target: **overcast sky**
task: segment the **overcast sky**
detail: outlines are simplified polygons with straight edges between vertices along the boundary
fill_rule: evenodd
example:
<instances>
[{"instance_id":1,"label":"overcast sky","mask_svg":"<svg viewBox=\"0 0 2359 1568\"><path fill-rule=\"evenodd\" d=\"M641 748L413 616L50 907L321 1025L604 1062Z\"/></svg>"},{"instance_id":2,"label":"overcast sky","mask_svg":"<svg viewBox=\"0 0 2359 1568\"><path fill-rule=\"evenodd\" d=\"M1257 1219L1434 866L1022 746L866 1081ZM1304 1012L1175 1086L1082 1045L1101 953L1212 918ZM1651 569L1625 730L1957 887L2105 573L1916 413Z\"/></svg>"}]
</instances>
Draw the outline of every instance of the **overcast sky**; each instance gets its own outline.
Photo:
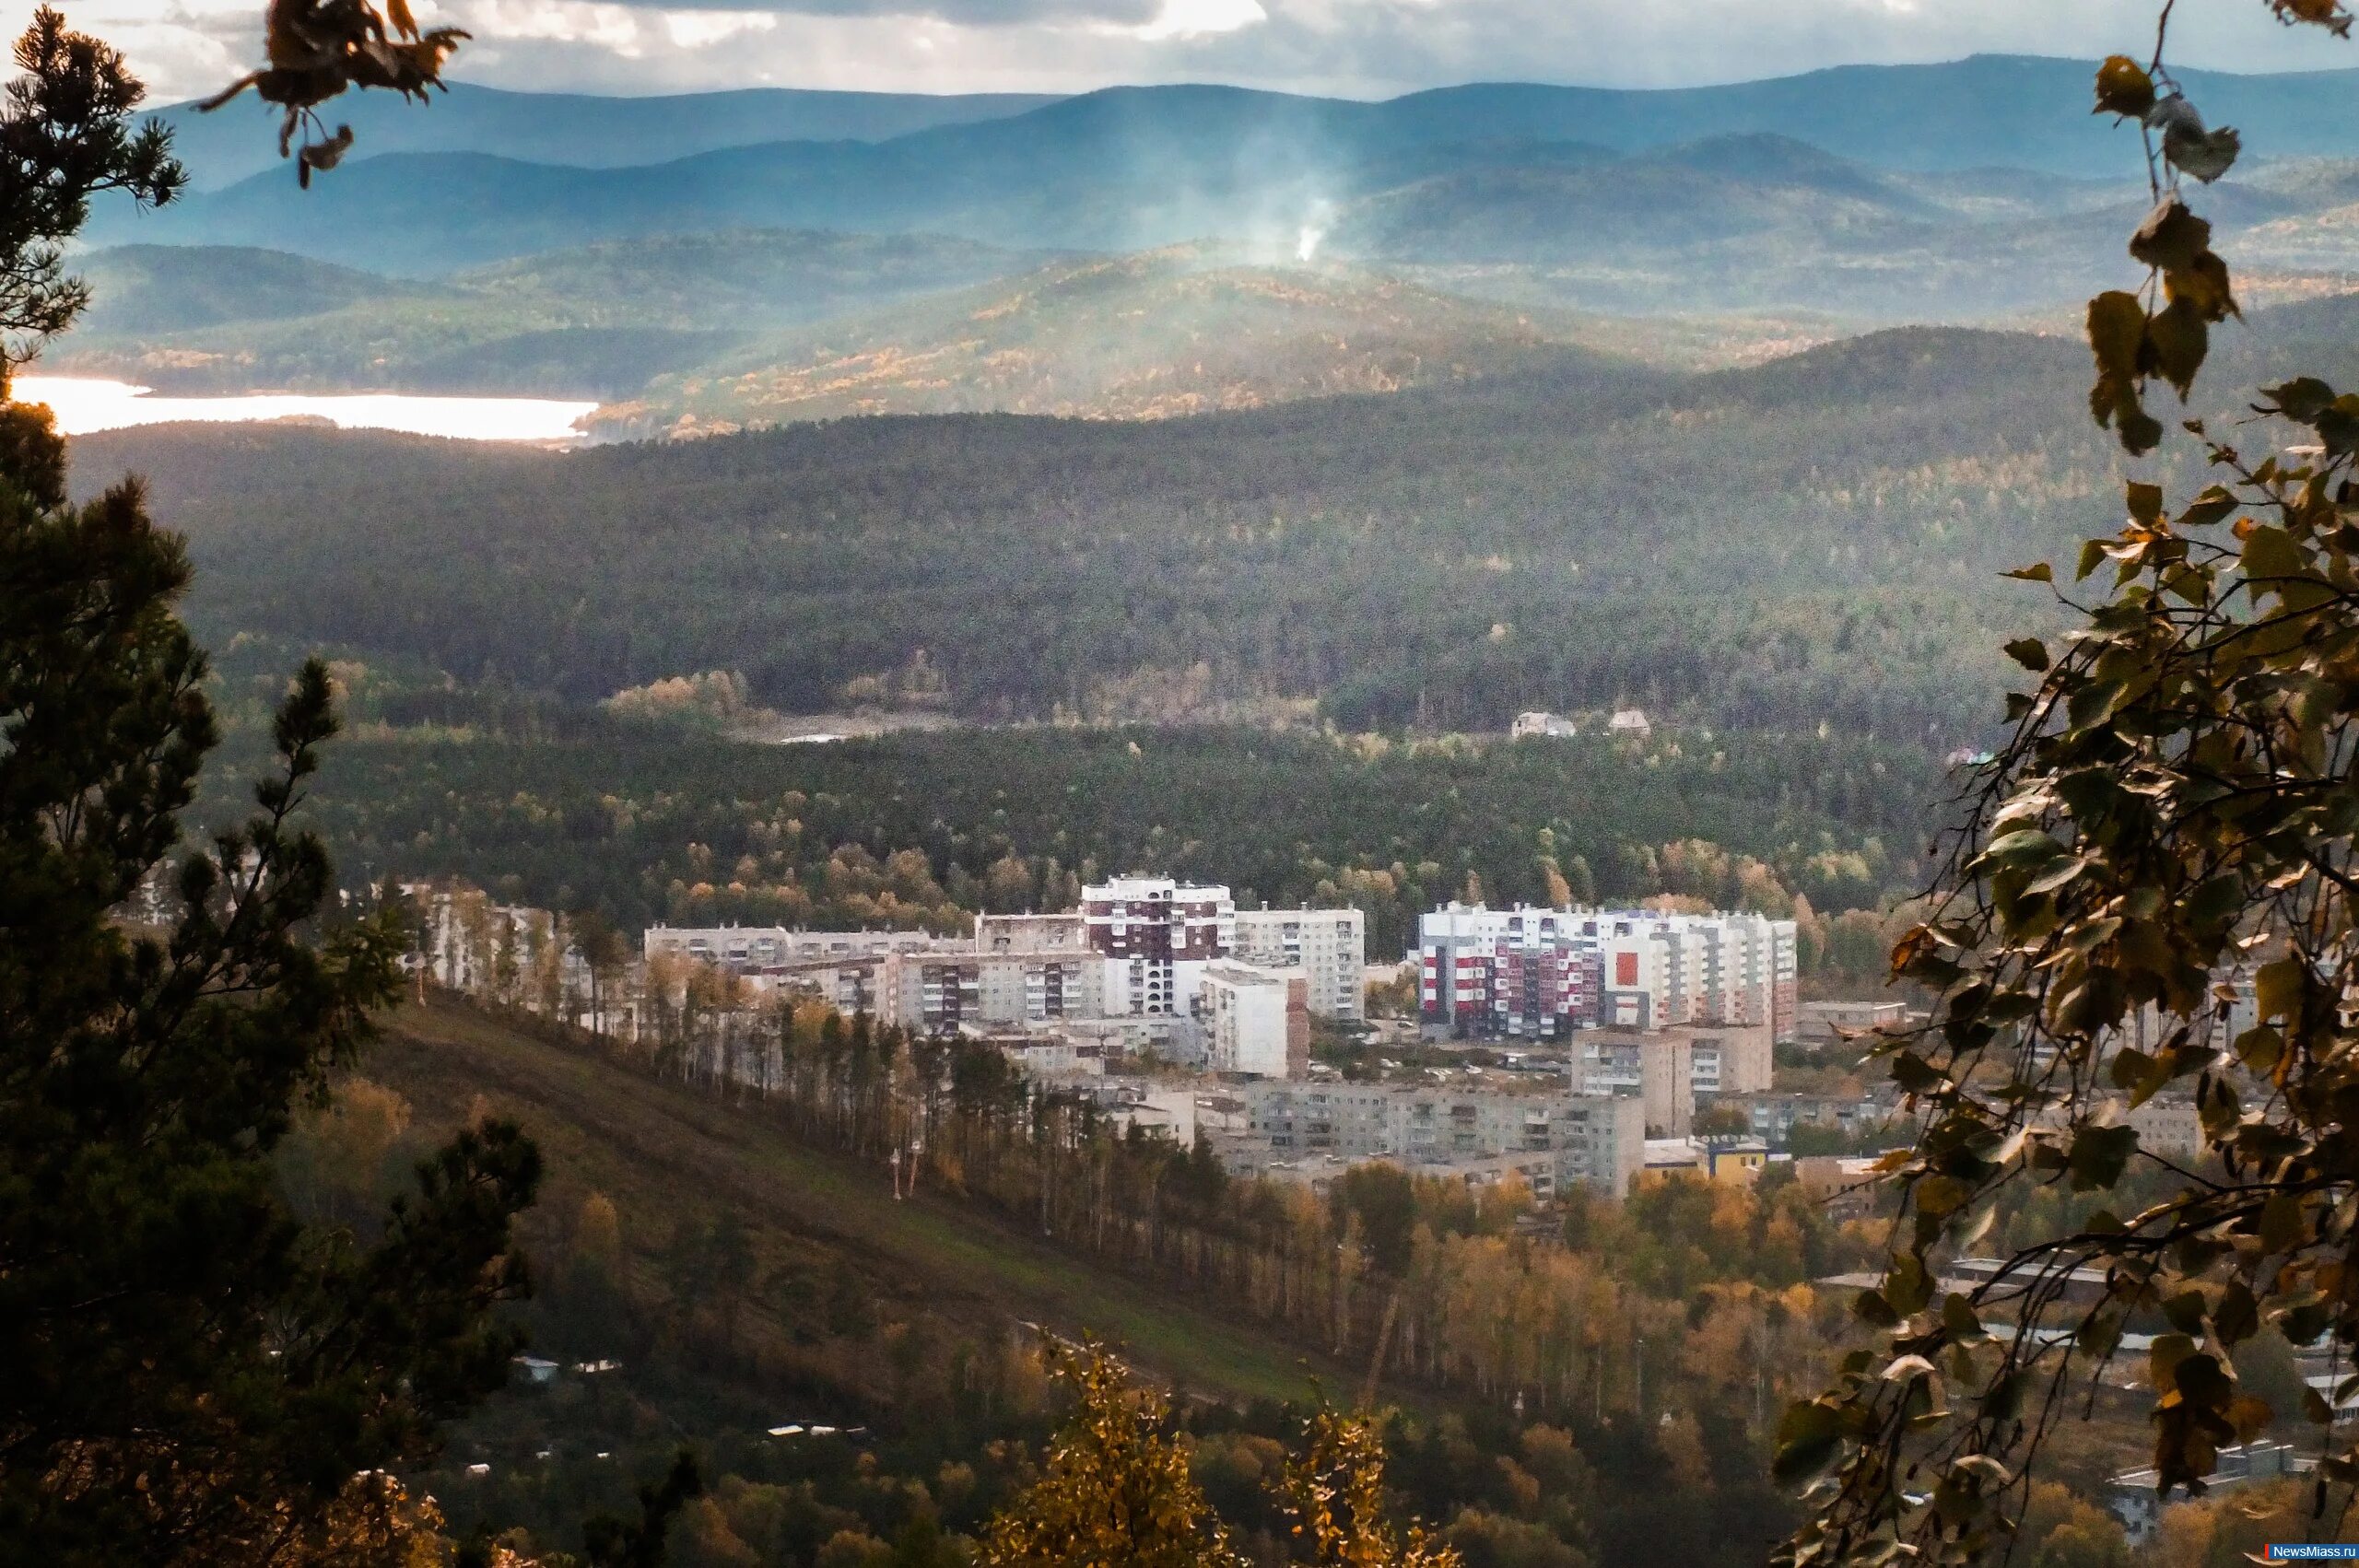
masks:
<instances>
[{"instance_id":1,"label":"overcast sky","mask_svg":"<svg viewBox=\"0 0 2359 1568\"><path fill-rule=\"evenodd\" d=\"M507 87L638 92L763 85L930 91L1074 90L1120 82L1207 80L1368 97L1471 80L1519 79L1622 86L1694 84L1788 74L1836 63L1936 61L1984 51L2094 56L2149 41L2156 0L721 0L692 7L617 0L412 0L418 16L475 32L452 75ZM64 0L70 20L124 47L162 101L206 92L259 61L262 0ZM2180 0L2174 27L2178 62L2250 71L2359 64L2359 47L2275 24L2263 0ZM13 32L32 11L27 0L0 0Z\"/></svg>"}]
</instances>

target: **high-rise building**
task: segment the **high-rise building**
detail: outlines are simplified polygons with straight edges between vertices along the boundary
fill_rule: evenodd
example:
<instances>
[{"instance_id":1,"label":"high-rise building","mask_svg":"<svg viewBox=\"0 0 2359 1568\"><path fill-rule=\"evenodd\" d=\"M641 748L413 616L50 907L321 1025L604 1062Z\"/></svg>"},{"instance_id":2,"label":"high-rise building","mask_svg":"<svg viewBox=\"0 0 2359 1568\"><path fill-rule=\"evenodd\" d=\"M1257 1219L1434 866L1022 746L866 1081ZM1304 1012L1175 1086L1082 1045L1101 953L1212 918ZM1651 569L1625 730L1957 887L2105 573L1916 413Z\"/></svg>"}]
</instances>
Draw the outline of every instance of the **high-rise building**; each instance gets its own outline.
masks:
<instances>
[{"instance_id":1,"label":"high-rise building","mask_svg":"<svg viewBox=\"0 0 2359 1568\"><path fill-rule=\"evenodd\" d=\"M1796 1021L1793 924L1743 912L1693 916L1646 910L1500 908L1453 904L1423 916L1420 927L1423 1012L1427 1021L1465 1037L1561 1039L1576 1029L1600 1025L1640 1032L1694 1025L1763 1025L1774 1039L1790 1038Z\"/></svg>"},{"instance_id":2,"label":"high-rise building","mask_svg":"<svg viewBox=\"0 0 2359 1568\"><path fill-rule=\"evenodd\" d=\"M1180 1016L1186 1014L1205 965L1231 955L1236 939L1236 907L1227 887L1180 884L1168 878L1128 877L1083 888L1081 910L1088 945L1104 965L1104 1003L1110 1015L1147 1017Z\"/></svg>"},{"instance_id":3,"label":"high-rise building","mask_svg":"<svg viewBox=\"0 0 2359 1568\"><path fill-rule=\"evenodd\" d=\"M1307 978L1299 970L1279 970L1230 962L1215 962L1203 965L1191 1012L1194 1027L1201 1036L1204 1065L1212 1071L1275 1079L1298 1079L1308 1075L1309 1044Z\"/></svg>"},{"instance_id":4,"label":"high-rise building","mask_svg":"<svg viewBox=\"0 0 2359 1568\"><path fill-rule=\"evenodd\" d=\"M1235 958L1267 968L1302 970L1309 982L1309 1011L1316 1016L1355 1021L1364 1017L1365 915L1356 908L1318 909L1306 908L1240 910L1235 914Z\"/></svg>"}]
</instances>

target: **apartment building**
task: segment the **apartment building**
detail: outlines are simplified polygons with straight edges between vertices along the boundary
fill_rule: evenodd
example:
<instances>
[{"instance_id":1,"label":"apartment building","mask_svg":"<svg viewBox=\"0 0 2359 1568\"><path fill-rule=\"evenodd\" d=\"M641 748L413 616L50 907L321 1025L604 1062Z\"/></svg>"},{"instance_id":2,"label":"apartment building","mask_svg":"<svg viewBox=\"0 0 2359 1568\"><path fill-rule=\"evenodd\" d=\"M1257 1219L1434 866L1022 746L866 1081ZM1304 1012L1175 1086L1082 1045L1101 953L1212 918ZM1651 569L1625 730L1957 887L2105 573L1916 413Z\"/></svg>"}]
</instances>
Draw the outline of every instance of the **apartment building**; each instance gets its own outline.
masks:
<instances>
[{"instance_id":1,"label":"apartment building","mask_svg":"<svg viewBox=\"0 0 2359 1568\"><path fill-rule=\"evenodd\" d=\"M714 928L673 928L660 923L642 933L643 954L650 959L666 955L692 960L744 975L783 972L796 966L868 962L897 954L958 951L968 945L965 940L916 931L893 930L828 931L727 925Z\"/></svg>"},{"instance_id":2,"label":"apartment building","mask_svg":"<svg viewBox=\"0 0 2359 1568\"><path fill-rule=\"evenodd\" d=\"M1560 1095L1520 1095L1368 1083L1250 1084L1240 1094L1247 1103L1247 1131L1281 1153L1336 1155L1355 1159L1381 1157L1414 1163L1424 1159L1518 1151L1537 1152L1553 1148L1552 1116Z\"/></svg>"},{"instance_id":3,"label":"apartment building","mask_svg":"<svg viewBox=\"0 0 2359 1568\"><path fill-rule=\"evenodd\" d=\"M1309 1009L1313 1015L1354 1022L1365 1016L1366 919L1360 909L1265 908L1235 912L1233 957L1267 968L1301 970L1309 981Z\"/></svg>"},{"instance_id":4,"label":"apartment building","mask_svg":"<svg viewBox=\"0 0 2359 1568\"><path fill-rule=\"evenodd\" d=\"M1845 1034L1860 1034L1902 1024L1907 1015L1905 1004L1896 1000L1817 1000L1799 1005L1795 1038L1805 1043L1818 1045L1830 1044Z\"/></svg>"},{"instance_id":5,"label":"apartment building","mask_svg":"<svg viewBox=\"0 0 2359 1568\"><path fill-rule=\"evenodd\" d=\"M1422 1009L1427 1022L1464 1037L1563 1039L1575 1030L1600 1025L1640 1032L1689 1025L1760 1025L1773 1040L1790 1037L1796 1020L1794 924L1741 912L1696 916L1650 911L1517 908L1498 910L1453 903L1420 919Z\"/></svg>"},{"instance_id":6,"label":"apartment building","mask_svg":"<svg viewBox=\"0 0 2359 1568\"><path fill-rule=\"evenodd\" d=\"M1111 1014L1144 1017L1185 1015L1206 965L1233 954L1236 942L1236 908L1229 890L1223 886L1180 884L1171 879L1139 876L1084 886L1080 909L1088 946L1103 963L1105 1005Z\"/></svg>"},{"instance_id":7,"label":"apartment building","mask_svg":"<svg viewBox=\"0 0 2359 1568\"><path fill-rule=\"evenodd\" d=\"M1201 1044L1202 1063L1211 1071L1275 1079L1306 1078L1309 1059L1309 981L1300 970L1275 970L1232 962L1215 962L1203 966L1190 1016Z\"/></svg>"},{"instance_id":8,"label":"apartment building","mask_svg":"<svg viewBox=\"0 0 2359 1568\"><path fill-rule=\"evenodd\" d=\"M1766 1024L1732 1024L1692 1026L1682 1031L1690 1041L1691 1088L1695 1096L1705 1097L1726 1094L1754 1094L1770 1089L1774 1071L1774 1047Z\"/></svg>"},{"instance_id":9,"label":"apartment building","mask_svg":"<svg viewBox=\"0 0 2359 1568\"><path fill-rule=\"evenodd\" d=\"M1040 953L1089 951L1088 927L1083 915L1077 912L1056 914L983 914L977 918L973 946L976 953L1008 952Z\"/></svg>"},{"instance_id":10,"label":"apartment building","mask_svg":"<svg viewBox=\"0 0 2359 1568\"><path fill-rule=\"evenodd\" d=\"M990 1028L1068 1020L1094 1020L1104 1016L1103 965L1084 949L1054 948L1045 951L995 950L991 952L894 954L882 960L875 1010L882 1023L929 1035L955 1034L963 1028Z\"/></svg>"},{"instance_id":11,"label":"apartment building","mask_svg":"<svg viewBox=\"0 0 2359 1568\"><path fill-rule=\"evenodd\" d=\"M1750 1132L1776 1148L1785 1148L1797 1127L1819 1128L1852 1136L1889 1124L1898 1116L1898 1104L1892 1094L1832 1095L1773 1090L1713 1094L1711 1104L1739 1110L1746 1117Z\"/></svg>"},{"instance_id":12,"label":"apartment building","mask_svg":"<svg viewBox=\"0 0 2359 1568\"><path fill-rule=\"evenodd\" d=\"M1646 1122L1643 1102L1636 1095L1614 1094L1576 1094L1559 1104L1556 1113L1559 1193L1577 1184L1617 1196L1627 1196L1644 1169Z\"/></svg>"},{"instance_id":13,"label":"apartment building","mask_svg":"<svg viewBox=\"0 0 2359 1568\"><path fill-rule=\"evenodd\" d=\"M446 988L468 993L497 991L534 959L553 938L556 923L546 911L529 907L497 905L475 890L413 883L399 889L417 910L419 932L416 948L405 958L405 966Z\"/></svg>"},{"instance_id":14,"label":"apartment building","mask_svg":"<svg viewBox=\"0 0 2359 1568\"><path fill-rule=\"evenodd\" d=\"M1608 1094L1521 1094L1376 1084L1250 1084L1239 1093L1246 1107L1244 1137L1223 1141L1224 1155L1238 1170L1259 1170L1274 1162L1347 1164L1379 1158L1418 1172L1441 1171L1496 1157L1552 1159L1554 1179L1533 1189L1543 1198L1575 1182L1622 1194L1644 1164L1644 1108L1635 1097Z\"/></svg>"},{"instance_id":15,"label":"apartment building","mask_svg":"<svg viewBox=\"0 0 2359 1568\"><path fill-rule=\"evenodd\" d=\"M1576 1036L1569 1062L1570 1087L1576 1094L1631 1095L1640 1101L1649 1137L1684 1140L1693 1128L1693 1040L1684 1031L1664 1031L1648 1034L1589 1031Z\"/></svg>"},{"instance_id":16,"label":"apartment building","mask_svg":"<svg viewBox=\"0 0 2359 1568\"><path fill-rule=\"evenodd\" d=\"M1420 918L1421 1005L1426 1022L1445 1026L1462 1037L1554 1039L1595 1020L1600 957L1594 944L1579 938L1580 913L1527 907L1501 910L1454 903Z\"/></svg>"}]
</instances>

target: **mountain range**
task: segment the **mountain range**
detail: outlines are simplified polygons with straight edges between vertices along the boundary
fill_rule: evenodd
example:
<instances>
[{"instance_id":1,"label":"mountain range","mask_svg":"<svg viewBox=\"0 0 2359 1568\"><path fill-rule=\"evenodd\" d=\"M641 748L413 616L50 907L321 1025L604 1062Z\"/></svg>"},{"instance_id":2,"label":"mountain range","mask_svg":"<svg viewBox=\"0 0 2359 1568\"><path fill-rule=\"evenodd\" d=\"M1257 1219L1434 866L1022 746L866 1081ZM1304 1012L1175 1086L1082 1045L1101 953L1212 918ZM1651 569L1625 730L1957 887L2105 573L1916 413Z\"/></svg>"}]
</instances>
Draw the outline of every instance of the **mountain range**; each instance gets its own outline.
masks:
<instances>
[{"instance_id":1,"label":"mountain range","mask_svg":"<svg viewBox=\"0 0 2359 1568\"><path fill-rule=\"evenodd\" d=\"M2085 112L2086 66L2067 61L1988 56L1937 66L1852 67L1731 87L1639 92L1493 83L1367 103L1201 86L1118 88L1062 99L759 92L613 99L461 88L422 110L354 101L361 155L300 193L282 167L218 183L271 150L222 115L170 114L205 188L159 214L101 213L93 238L136 240L77 257L98 301L51 368L120 376L177 392L378 390L534 393L597 399L604 435L704 431L857 414L992 410L1145 417L1532 370L1565 354L1614 349L1676 370L1740 363L1898 322L2063 325L2088 294L2130 276L2122 242L2150 202L2136 130ZM2184 86L2211 117L2246 131L2248 159L2201 200L2249 310L2359 287L2359 72L2249 77L2186 73Z\"/></svg>"},{"instance_id":2,"label":"mountain range","mask_svg":"<svg viewBox=\"0 0 2359 1568\"><path fill-rule=\"evenodd\" d=\"M620 97L586 94L521 92L461 82L419 106L379 92L352 93L323 111L330 123L352 125L359 146L372 156L391 152L491 152L518 159L586 167L616 167L662 162L726 146L793 140L881 140L932 127L1009 116L1057 101L1053 95L996 94L937 95L757 88L689 94ZM248 96L208 113L190 102L171 106L160 113L197 190L217 189L254 175L286 170L276 146L277 112Z\"/></svg>"},{"instance_id":3,"label":"mountain range","mask_svg":"<svg viewBox=\"0 0 2359 1568\"><path fill-rule=\"evenodd\" d=\"M280 168L198 193L162 214L101 213L93 240L256 244L399 274L428 274L601 239L745 226L943 233L1002 245L1130 251L1201 238L1291 240L1328 206L1433 178L1502 169L1558 170L1679 145L1771 134L1883 170L1925 173L2005 168L2051 175L2132 180L2140 170L2136 131L2088 114L2087 67L2071 61L1990 56L1935 66L1850 67L1732 87L1625 92L1522 84L1465 86L1370 103L1209 87L1119 88L1025 108L1022 99L805 99L771 94L630 100L471 94L415 110L358 145L358 157L307 193ZM2240 77L2188 72L2185 86L2212 120L2240 125L2251 148L2272 157L2359 155L2359 72ZM245 166L219 146L229 121L207 121L188 150L200 175ZM933 123L867 141L859 137L932 114ZM251 125L253 145L267 151L267 129Z\"/></svg>"}]
</instances>

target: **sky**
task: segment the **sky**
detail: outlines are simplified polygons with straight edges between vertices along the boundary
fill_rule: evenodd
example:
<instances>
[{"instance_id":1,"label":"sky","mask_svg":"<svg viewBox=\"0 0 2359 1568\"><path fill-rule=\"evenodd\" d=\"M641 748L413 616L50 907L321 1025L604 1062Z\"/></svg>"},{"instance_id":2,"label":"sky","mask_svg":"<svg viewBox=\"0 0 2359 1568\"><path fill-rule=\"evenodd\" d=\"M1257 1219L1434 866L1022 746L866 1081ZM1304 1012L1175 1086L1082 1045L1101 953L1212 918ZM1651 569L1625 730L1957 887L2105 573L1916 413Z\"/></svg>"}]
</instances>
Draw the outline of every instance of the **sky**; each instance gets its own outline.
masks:
<instances>
[{"instance_id":1,"label":"sky","mask_svg":"<svg viewBox=\"0 0 2359 1568\"><path fill-rule=\"evenodd\" d=\"M515 88L639 93L773 85L905 91L1070 91L1124 82L1214 81L1364 98L1481 79L1642 87L1745 80L1852 62L1929 62L1990 51L2085 57L2150 49L2156 0L713 0L688 7L640 0L412 0L421 22L464 27L475 35L451 70L455 77ZM62 0L70 21L124 48L160 103L206 93L260 62L263 0ZM2276 24L2263 0L2179 0L2172 56L2182 64L2249 71L2359 65L2359 46ZM17 30L33 9L29 0L0 0L0 18Z\"/></svg>"}]
</instances>

